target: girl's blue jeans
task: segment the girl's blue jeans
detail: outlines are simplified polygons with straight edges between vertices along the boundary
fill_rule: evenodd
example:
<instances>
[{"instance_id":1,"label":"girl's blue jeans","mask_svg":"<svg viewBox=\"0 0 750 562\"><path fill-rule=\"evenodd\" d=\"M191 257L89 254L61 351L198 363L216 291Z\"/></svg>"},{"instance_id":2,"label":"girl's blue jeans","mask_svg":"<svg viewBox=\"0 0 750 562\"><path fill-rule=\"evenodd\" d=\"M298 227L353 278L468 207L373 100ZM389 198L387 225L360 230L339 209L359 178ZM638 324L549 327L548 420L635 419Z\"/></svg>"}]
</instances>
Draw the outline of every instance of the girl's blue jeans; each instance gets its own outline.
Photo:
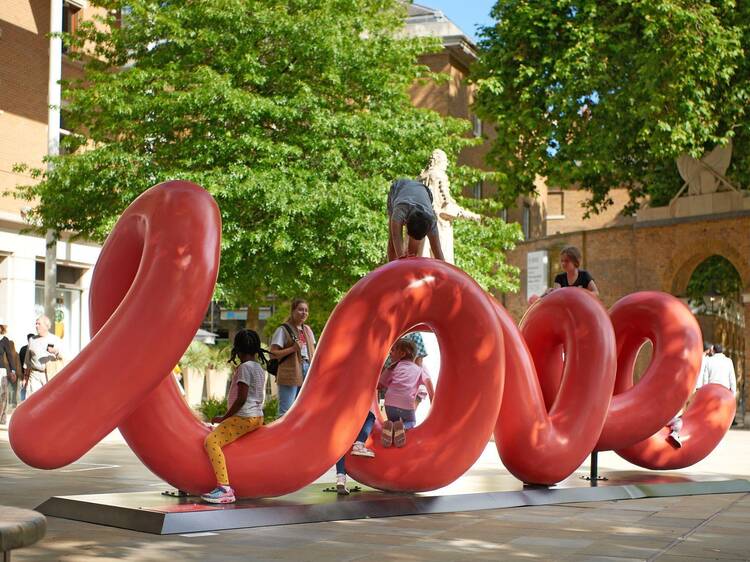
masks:
<instances>
[{"instance_id":1,"label":"girl's blue jeans","mask_svg":"<svg viewBox=\"0 0 750 562\"><path fill-rule=\"evenodd\" d=\"M371 433L375 420L375 415L369 411L367 417L355 441L364 443ZM345 463L345 455L336 464L336 474L346 474Z\"/></svg>"},{"instance_id":2,"label":"girl's blue jeans","mask_svg":"<svg viewBox=\"0 0 750 562\"><path fill-rule=\"evenodd\" d=\"M411 409L404 409L393 406L387 406L386 404L385 409L388 420L393 421L398 421L399 419L403 421L405 429L413 429L416 425L416 421L415 410Z\"/></svg>"}]
</instances>

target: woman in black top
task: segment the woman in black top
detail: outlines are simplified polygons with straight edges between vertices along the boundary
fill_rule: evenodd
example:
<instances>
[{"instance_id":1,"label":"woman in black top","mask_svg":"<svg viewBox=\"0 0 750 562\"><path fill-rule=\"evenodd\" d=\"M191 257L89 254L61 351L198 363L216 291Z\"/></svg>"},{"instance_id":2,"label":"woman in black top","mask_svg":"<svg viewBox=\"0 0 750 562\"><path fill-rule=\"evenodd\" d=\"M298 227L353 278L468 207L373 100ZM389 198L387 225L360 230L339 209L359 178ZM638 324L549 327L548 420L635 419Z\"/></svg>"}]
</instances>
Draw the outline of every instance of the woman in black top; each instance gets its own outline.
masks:
<instances>
[{"instance_id":1,"label":"woman in black top","mask_svg":"<svg viewBox=\"0 0 750 562\"><path fill-rule=\"evenodd\" d=\"M568 246L563 249L560 254L560 261L563 271L555 277L554 286L555 289L566 287L580 287L588 290L598 296L599 292L597 287L590 273L583 269L579 269L582 256L580 250L573 246Z\"/></svg>"}]
</instances>

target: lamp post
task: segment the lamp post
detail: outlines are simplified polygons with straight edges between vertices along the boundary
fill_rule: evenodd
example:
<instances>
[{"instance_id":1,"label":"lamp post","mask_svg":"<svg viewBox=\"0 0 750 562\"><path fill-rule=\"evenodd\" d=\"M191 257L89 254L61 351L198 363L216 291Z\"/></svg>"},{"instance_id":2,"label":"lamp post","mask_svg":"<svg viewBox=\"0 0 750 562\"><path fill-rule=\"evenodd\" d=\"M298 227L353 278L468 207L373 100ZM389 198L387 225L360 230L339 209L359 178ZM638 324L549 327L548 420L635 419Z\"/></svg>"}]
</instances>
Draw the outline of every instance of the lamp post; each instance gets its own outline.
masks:
<instances>
[{"instance_id":1,"label":"lamp post","mask_svg":"<svg viewBox=\"0 0 750 562\"><path fill-rule=\"evenodd\" d=\"M59 156L61 90L60 81L62 77L62 42L60 34L63 28L63 0L50 0L50 24L49 63L48 98L48 157ZM54 328L56 303L57 267L56 261L57 251L57 233L52 229L47 229L46 236L44 299L45 315L49 317L53 324L52 331ZM49 160L47 166L48 172L52 170L54 164Z\"/></svg>"},{"instance_id":2,"label":"lamp post","mask_svg":"<svg viewBox=\"0 0 750 562\"><path fill-rule=\"evenodd\" d=\"M705 307L706 313L709 315L716 315L720 310L723 299L721 295L715 291L713 287L703 295L703 299Z\"/></svg>"}]
</instances>

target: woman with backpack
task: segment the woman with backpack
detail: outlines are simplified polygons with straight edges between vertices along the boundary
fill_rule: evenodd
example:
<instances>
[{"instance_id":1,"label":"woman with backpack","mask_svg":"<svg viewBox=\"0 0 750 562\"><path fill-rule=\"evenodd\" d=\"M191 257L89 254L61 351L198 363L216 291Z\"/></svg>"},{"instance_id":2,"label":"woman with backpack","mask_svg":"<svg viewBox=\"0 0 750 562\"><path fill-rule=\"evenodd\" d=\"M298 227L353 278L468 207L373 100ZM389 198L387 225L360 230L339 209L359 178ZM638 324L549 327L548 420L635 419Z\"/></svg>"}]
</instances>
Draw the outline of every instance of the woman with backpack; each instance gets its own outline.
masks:
<instances>
[{"instance_id":1,"label":"woman with backpack","mask_svg":"<svg viewBox=\"0 0 750 562\"><path fill-rule=\"evenodd\" d=\"M292 301L291 314L281 326L277 328L272 337L270 349L272 357L278 361L277 380L279 399L279 416L284 415L292 405L301 387L314 354L316 341L313 331L305 322L309 315L309 306L306 300L297 298Z\"/></svg>"}]
</instances>

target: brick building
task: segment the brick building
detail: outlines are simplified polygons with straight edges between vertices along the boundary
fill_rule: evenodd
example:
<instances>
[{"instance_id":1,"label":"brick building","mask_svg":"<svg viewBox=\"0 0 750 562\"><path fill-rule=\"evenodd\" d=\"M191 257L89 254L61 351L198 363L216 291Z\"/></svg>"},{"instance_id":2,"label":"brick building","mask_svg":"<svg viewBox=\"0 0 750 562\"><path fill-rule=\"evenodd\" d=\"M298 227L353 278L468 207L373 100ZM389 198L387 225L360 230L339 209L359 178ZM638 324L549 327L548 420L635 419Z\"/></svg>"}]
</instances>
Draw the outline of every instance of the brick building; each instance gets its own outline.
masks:
<instances>
[{"instance_id":1,"label":"brick building","mask_svg":"<svg viewBox=\"0 0 750 562\"><path fill-rule=\"evenodd\" d=\"M532 225L528 239L508 255L508 262L521 269L521 292L504 295L504 305L518 321L527 307L527 299L552 285L553 278L559 271L559 251L566 245L576 245L583 253L583 267L592 273L600 290L602 302L608 307L627 294L645 290L663 291L685 299L687 286L697 267L711 256L721 256L731 263L740 279L742 288L740 299L730 307L732 314L717 315L703 307L693 307L707 341L722 344L735 362L740 392L739 414L745 414L750 396L750 365L746 358L750 348L750 194L734 191L718 191L714 193L677 197L668 207L643 208L633 217L622 216L621 211L628 198L624 190L614 190L615 203L607 212L586 220L581 205L587 194L579 190L550 191L539 181L538 198L526 200L540 222ZM640 362L642 367L648 357L647 348Z\"/></svg>"},{"instance_id":2,"label":"brick building","mask_svg":"<svg viewBox=\"0 0 750 562\"><path fill-rule=\"evenodd\" d=\"M702 310L695 311L707 340L723 344L734 360L743 394L739 410L744 413L744 403L750 399L750 365L745 356L750 350L750 198L734 192L721 191L706 195L677 198L666 208L644 208L635 216L626 216L621 212L629 200L627 189L615 188L610 192L614 203L602 213L586 218L583 204L590 194L582 190L549 186L541 178L536 181L534 196L520 197L514 207L506 210L505 219L521 225L525 240L508 257L508 262L521 270L521 292L502 297L509 311L518 321L526 309L528 296L550 286L555 274L559 272L558 251L566 245L576 245L582 250L586 267L596 276L604 305L609 306L628 293L644 290L661 290L683 298L692 273L707 258L718 255L730 260L740 277L743 289L741 300L732 309L740 313L731 319L708 315ZM467 82L471 64L477 57L476 47L462 31L439 11L419 4L408 5L407 34L441 38L444 48L442 52L423 57L422 62L435 71L447 73L451 79L446 83L413 86L412 97L415 105L431 108L443 114L470 119L475 123L475 135L485 137L488 142L462 153L458 161L486 169L484 157L495 134L491 126L484 125L470 112L475 90ZM465 186L464 195L480 197L491 195L493 186ZM540 263L535 264L537 287L529 286L529 254ZM641 369L648 358L647 345L639 362Z\"/></svg>"},{"instance_id":3,"label":"brick building","mask_svg":"<svg viewBox=\"0 0 750 562\"><path fill-rule=\"evenodd\" d=\"M45 246L43 237L24 233L27 226L21 215L30 203L14 199L11 195L16 186L35 181L30 177L13 171L14 164L23 163L33 166L42 166L47 147L49 53L50 5L49 0L4 0L0 16L0 191L7 196L0 197L0 318L8 323L11 336L20 348L27 332L33 332L35 317L42 312ZM473 120L475 135L491 135L493 131L483 131L481 122L469 113L474 91L466 82L469 67L476 58L476 48L468 37L440 12L417 4L408 5L405 32L410 35L439 37L444 44L441 52L423 57L422 62L434 71L447 73L451 78L444 83L415 85L411 92L415 105L436 110L440 113ZM64 239L58 245L58 332L64 334L66 356L74 355L88 340L88 290L93 266L99 254L99 246L80 242L70 242ZM92 12L85 0L64 0L63 28L70 31ZM461 163L483 166L486 145L465 150L460 159ZM81 74L80 66L63 54L62 68L63 78L69 79ZM244 325L243 311L215 311L218 318L227 315L226 326ZM484 185L465 187L466 195L482 196L487 192Z\"/></svg>"},{"instance_id":4,"label":"brick building","mask_svg":"<svg viewBox=\"0 0 750 562\"><path fill-rule=\"evenodd\" d=\"M440 39L443 45L442 52L425 55L420 58L420 62L429 67L431 71L446 74L450 79L439 84L433 82L416 84L412 87L411 96L415 106L434 110L440 114L470 120L473 125L473 134L477 137L493 138L494 132L491 127L487 127L471 111L475 89L468 81L470 65L477 59L477 48L469 37L440 11L418 4L408 4L407 9L408 15L405 28L405 35L413 37L435 37ZM484 159L489 147L489 141L481 145L467 148L460 155L458 163L482 169L488 169ZM481 197L490 194L491 187L479 183L475 185L463 187L466 196Z\"/></svg>"},{"instance_id":5,"label":"brick building","mask_svg":"<svg viewBox=\"0 0 750 562\"><path fill-rule=\"evenodd\" d=\"M749 362L745 360L745 350L750 350L750 209L749 199L721 192L699 199L693 197L681 198L668 208L643 210L635 217L625 217L620 212L627 201L627 191L615 188L612 193L614 204L604 213L585 219L582 204L587 195L584 191L551 187L538 180L536 196L519 198L517 206L507 210L506 220L521 223L526 239L507 259L521 269L521 292L504 296L505 305L518 320L525 309L527 296L550 283L556 271L557 254L562 246L573 243L583 250L585 266L593 272L601 289L603 302L608 306L626 294L640 290L663 290L682 297L694 269L709 256L722 255L734 265L742 282L741 318L732 324L741 331L740 342L729 345L742 379L745 399L750 399ZM40 166L47 149L47 107L49 0L4 0L0 12L0 191L7 195L18 185L34 180L11 170L16 162ZM474 122L474 134L491 140L495 133L471 113L474 91L466 80L478 50L466 34L439 11L420 4L409 4L405 31L406 35L439 37L444 47L440 52L424 56L420 62L450 77L446 82L415 84L411 92L413 104ZM28 203L6 196L0 198L0 318L9 325L10 335L20 346L42 308L45 251L44 238L27 233L22 214ZM93 266L99 254L99 246L64 239L58 245L58 332L63 333L66 355L75 354L88 339L88 290ZM89 12L85 0L64 0L64 28L71 29ZM726 342L728 330L720 327L729 321L698 317L708 338ZM486 144L463 151L458 162L485 168ZM465 195L480 197L492 194L490 185L463 186ZM70 78L81 72L79 66L63 55L63 78ZM536 268L535 287L529 284L529 264Z\"/></svg>"},{"instance_id":6,"label":"brick building","mask_svg":"<svg viewBox=\"0 0 750 562\"><path fill-rule=\"evenodd\" d=\"M9 335L19 347L25 344L25 335L34 331L34 318L43 312L43 295L45 238L25 232L28 228L22 216L29 203L15 199L11 195L16 186L32 182L32 178L12 171L14 164L22 163L40 167L47 149L49 52L50 6L49 0L3 0L0 10L0 191L4 196L0 198L0 316L9 328ZM62 336L64 356L71 357L88 341L88 291L93 266L99 254L98 246L79 241L73 242L65 237L57 244L58 267L58 289L55 331ZM63 29L72 29L86 12L85 0L65 0L63 7ZM81 70L63 54L62 70L64 78L71 78Z\"/></svg>"}]
</instances>

